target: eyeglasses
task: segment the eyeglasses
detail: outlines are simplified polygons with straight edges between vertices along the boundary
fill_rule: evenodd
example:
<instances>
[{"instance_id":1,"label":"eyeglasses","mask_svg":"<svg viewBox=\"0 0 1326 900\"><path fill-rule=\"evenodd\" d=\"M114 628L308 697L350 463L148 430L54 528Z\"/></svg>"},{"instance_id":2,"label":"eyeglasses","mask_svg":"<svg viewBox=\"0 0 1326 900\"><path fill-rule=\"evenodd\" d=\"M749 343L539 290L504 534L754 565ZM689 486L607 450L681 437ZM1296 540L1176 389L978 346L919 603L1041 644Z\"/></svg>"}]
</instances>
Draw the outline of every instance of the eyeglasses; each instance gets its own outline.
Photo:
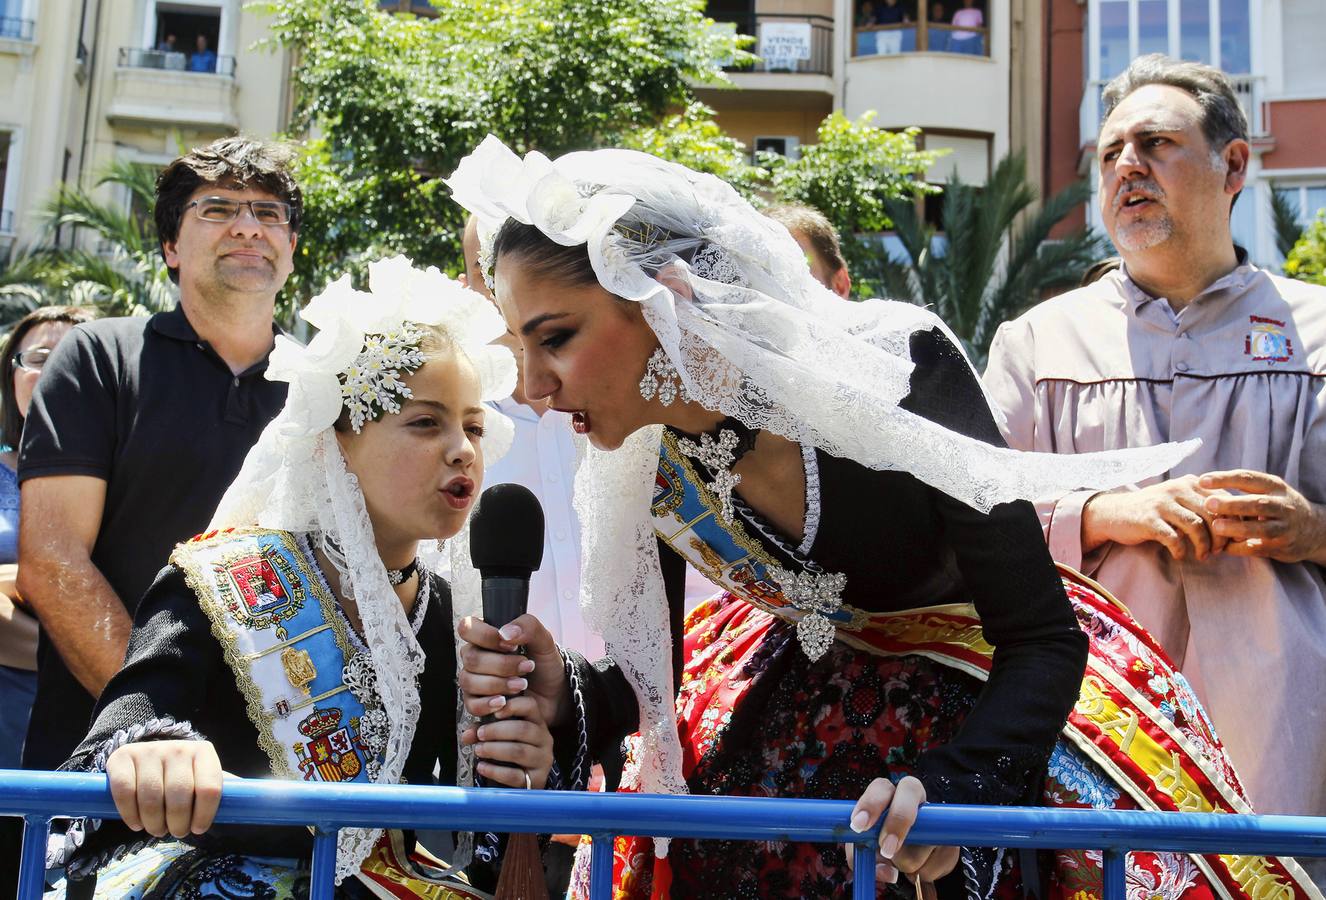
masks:
<instances>
[{"instance_id":1,"label":"eyeglasses","mask_svg":"<svg viewBox=\"0 0 1326 900\"><path fill-rule=\"evenodd\" d=\"M13 360L13 365L17 368L22 368L34 371L40 371L46 363L52 352L52 348L39 347L25 350L18 353Z\"/></svg>"},{"instance_id":2,"label":"eyeglasses","mask_svg":"<svg viewBox=\"0 0 1326 900\"><path fill-rule=\"evenodd\" d=\"M256 221L263 226L272 226L288 224L291 219L292 206L288 202L267 200L236 200L220 197L204 197L190 202L187 206L195 208L197 217L204 221L215 223L228 223L235 220L246 205Z\"/></svg>"}]
</instances>

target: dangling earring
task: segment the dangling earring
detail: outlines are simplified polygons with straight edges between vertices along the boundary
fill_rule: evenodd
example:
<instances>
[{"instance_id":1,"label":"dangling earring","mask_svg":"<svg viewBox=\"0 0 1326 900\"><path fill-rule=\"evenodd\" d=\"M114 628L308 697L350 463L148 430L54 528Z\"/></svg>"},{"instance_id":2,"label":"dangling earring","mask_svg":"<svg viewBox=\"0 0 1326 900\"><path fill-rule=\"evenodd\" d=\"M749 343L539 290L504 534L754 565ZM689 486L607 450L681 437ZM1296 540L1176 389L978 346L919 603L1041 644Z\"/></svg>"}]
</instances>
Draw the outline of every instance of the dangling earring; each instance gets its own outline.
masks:
<instances>
[{"instance_id":1,"label":"dangling earring","mask_svg":"<svg viewBox=\"0 0 1326 900\"><path fill-rule=\"evenodd\" d=\"M445 551L446 543L445 539L437 539L435 542L435 548L438 553L442 553Z\"/></svg>"},{"instance_id":2,"label":"dangling earring","mask_svg":"<svg viewBox=\"0 0 1326 900\"><path fill-rule=\"evenodd\" d=\"M652 400L656 394L663 406L669 406L679 395L683 402L690 402L690 396L677 370L660 345L653 353L648 361L646 370L639 384L639 390L643 400Z\"/></svg>"}]
</instances>

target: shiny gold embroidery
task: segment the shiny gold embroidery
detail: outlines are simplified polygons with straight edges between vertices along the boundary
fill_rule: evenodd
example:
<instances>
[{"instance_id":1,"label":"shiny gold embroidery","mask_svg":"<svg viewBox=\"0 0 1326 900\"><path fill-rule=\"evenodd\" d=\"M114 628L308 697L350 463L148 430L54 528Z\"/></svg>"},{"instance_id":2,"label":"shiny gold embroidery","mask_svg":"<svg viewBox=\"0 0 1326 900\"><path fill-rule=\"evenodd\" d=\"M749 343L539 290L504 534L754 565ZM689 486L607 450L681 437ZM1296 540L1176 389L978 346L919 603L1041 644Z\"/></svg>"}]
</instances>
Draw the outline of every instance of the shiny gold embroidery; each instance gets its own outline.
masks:
<instances>
[{"instance_id":1,"label":"shiny gold embroidery","mask_svg":"<svg viewBox=\"0 0 1326 900\"><path fill-rule=\"evenodd\" d=\"M281 654L280 658L285 675L290 684L306 696L310 695L309 685L317 676L317 670L308 651L287 647Z\"/></svg>"}]
</instances>

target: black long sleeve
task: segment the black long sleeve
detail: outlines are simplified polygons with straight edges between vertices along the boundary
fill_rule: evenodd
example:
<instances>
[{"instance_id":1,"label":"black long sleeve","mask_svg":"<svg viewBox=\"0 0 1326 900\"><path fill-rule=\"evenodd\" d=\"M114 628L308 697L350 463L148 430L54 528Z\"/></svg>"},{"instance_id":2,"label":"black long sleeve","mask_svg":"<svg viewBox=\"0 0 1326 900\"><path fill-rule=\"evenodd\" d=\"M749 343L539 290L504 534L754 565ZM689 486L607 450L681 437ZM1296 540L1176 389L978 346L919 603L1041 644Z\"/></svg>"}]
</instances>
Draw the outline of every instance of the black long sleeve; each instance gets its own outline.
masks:
<instances>
[{"instance_id":1,"label":"black long sleeve","mask_svg":"<svg viewBox=\"0 0 1326 900\"><path fill-rule=\"evenodd\" d=\"M999 505L986 515L934 489L928 489L939 516L944 543L952 548L966 596L978 609L986 640L996 648L990 678L955 740L920 757L920 770L929 798L935 801L1010 804L1020 802L1043 768L1057 736L1078 695L1087 657L1088 639L1078 626L1044 539L1034 508L1026 501ZM1004 444L976 378L956 349L936 330L915 335L911 350L918 364L905 406L951 429L994 444Z\"/></svg>"}]
</instances>

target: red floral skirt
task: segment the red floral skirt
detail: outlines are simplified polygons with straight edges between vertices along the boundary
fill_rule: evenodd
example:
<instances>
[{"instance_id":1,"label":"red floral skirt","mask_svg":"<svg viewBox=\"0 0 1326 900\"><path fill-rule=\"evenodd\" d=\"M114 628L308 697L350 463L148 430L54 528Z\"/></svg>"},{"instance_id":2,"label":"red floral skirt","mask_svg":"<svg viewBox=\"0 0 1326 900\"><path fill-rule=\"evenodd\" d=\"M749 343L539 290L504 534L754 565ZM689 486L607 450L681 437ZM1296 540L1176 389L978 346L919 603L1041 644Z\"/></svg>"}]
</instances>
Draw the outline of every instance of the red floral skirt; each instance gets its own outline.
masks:
<instances>
[{"instance_id":1,"label":"red floral skirt","mask_svg":"<svg viewBox=\"0 0 1326 900\"><path fill-rule=\"evenodd\" d=\"M920 754L953 741L982 688L990 652L969 609L939 607L909 615L880 617L877 629L837 642L815 663L798 650L794 626L733 596L722 595L696 609L687 620L685 666L677 708L686 779L692 793L855 800L875 777L915 775ZM1093 648L1082 695L1067 728L1048 758L1004 759L1004 771L987 773L1012 785L1043 778L1041 792L1026 801L1067 808L1187 808L1247 811L1236 777L1192 692L1146 633L1084 580L1065 578L1069 593ZM655 860L650 838L620 837L615 844L614 881L616 898L833 898L850 896L851 877L841 845L672 839L667 860ZM1248 885L1279 884L1276 900L1321 897L1291 860L1256 857L1206 857L1137 851L1127 857L1129 900L1196 900L1245 895ZM1096 900L1104 895L1098 851L1045 851L1032 855L965 849L963 865L940 884L941 897L1014 898L1028 888L1050 900ZM573 896L587 897L588 853L584 851L571 885ZM1177 780L1172 786L1163 777L1171 760Z\"/></svg>"}]
</instances>

